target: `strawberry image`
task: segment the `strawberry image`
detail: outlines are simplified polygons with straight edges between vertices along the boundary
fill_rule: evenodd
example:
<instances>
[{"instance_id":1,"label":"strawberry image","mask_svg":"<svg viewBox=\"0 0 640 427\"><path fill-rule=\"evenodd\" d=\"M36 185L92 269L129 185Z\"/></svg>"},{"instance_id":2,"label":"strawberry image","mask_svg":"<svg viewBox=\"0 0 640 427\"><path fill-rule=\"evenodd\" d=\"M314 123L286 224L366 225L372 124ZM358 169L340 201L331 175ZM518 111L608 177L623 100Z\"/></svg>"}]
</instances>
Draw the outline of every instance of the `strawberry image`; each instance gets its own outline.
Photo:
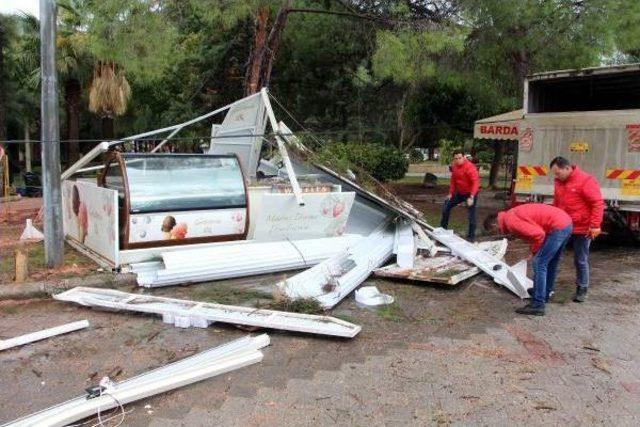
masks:
<instances>
[{"instance_id":1,"label":"strawberry image","mask_svg":"<svg viewBox=\"0 0 640 427\"><path fill-rule=\"evenodd\" d=\"M336 218L342 214L345 208L345 206L343 202L338 202L334 205L332 213L334 218Z\"/></svg>"}]
</instances>

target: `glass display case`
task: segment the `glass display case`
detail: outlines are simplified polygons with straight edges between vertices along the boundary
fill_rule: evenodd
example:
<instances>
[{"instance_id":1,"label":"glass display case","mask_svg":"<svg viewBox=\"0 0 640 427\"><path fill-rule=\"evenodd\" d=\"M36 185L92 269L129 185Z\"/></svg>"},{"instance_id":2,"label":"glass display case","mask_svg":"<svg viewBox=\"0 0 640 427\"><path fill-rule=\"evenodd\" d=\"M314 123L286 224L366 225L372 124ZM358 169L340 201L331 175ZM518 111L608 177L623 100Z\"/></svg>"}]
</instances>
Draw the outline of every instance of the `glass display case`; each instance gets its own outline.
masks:
<instances>
[{"instance_id":1,"label":"glass display case","mask_svg":"<svg viewBox=\"0 0 640 427\"><path fill-rule=\"evenodd\" d=\"M237 157L232 155L174 154L143 154L114 152L107 159L105 169L98 178L98 186L118 190L119 200L120 235L123 248L146 247L152 245L170 245L240 239L245 237L247 226L247 194L244 177Z\"/></svg>"}]
</instances>

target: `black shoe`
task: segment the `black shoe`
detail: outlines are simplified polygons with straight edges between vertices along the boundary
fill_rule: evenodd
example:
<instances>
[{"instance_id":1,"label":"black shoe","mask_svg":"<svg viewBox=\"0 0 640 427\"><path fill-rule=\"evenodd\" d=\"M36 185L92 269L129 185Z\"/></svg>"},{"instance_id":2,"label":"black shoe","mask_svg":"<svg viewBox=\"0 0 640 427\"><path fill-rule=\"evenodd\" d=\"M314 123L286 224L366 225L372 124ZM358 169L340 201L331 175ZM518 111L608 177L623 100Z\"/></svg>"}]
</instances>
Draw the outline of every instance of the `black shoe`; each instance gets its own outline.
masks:
<instances>
[{"instance_id":1,"label":"black shoe","mask_svg":"<svg viewBox=\"0 0 640 427\"><path fill-rule=\"evenodd\" d=\"M516 313L520 314L529 315L541 316L545 315L545 311L544 307L535 307L530 304L527 304L527 305L521 308L515 309Z\"/></svg>"},{"instance_id":2,"label":"black shoe","mask_svg":"<svg viewBox=\"0 0 640 427\"><path fill-rule=\"evenodd\" d=\"M583 287L579 286L576 289L576 294L573 300L575 302L579 302L581 303L586 301L587 295L587 287Z\"/></svg>"}]
</instances>

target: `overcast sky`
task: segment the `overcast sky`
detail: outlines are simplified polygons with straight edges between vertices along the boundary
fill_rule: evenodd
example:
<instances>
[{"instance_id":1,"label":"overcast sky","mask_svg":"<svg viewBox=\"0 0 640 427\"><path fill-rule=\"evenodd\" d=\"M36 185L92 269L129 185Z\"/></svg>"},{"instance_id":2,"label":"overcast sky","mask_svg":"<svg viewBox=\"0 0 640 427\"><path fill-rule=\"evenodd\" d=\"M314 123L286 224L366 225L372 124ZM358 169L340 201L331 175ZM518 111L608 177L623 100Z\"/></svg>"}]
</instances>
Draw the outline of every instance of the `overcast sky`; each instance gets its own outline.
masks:
<instances>
[{"instance_id":1,"label":"overcast sky","mask_svg":"<svg viewBox=\"0 0 640 427\"><path fill-rule=\"evenodd\" d=\"M0 0L0 13L11 14L15 14L21 12L25 12L33 15L37 17L39 16L39 0Z\"/></svg>"}]
</instances>

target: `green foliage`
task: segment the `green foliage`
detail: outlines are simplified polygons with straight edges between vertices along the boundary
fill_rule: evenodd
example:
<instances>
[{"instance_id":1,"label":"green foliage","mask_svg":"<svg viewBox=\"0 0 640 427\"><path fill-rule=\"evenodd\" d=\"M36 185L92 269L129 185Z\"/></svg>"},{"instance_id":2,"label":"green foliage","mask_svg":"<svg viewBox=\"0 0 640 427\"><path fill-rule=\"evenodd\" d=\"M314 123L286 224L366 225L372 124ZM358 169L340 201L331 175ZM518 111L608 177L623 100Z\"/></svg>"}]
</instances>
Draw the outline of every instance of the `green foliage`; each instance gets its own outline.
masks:
<instances>
[{"instance_id":1,"label":"green foliage","mask_svg":"<svg viewBox=\"0 0 640 427\"><path fill-rule=\"evenodd\" d=\"M401 179L407 172L409 163L404 153L388 145L374 144L336 143L338 144L327 144L319 151L317 161L321 163L325 163L330 165L341 171L345 171L348 169L355 171L362 169L370 174L379 181L383 182Z\"/></svg>"},{"instance_id":2,"label":"green foliage","mask_svg":"<svg viewBox=\"0 0 640 427\"><path fill-rule=\"evenodd\" d=\"M434 147L444 140L441 153L447 152L449 141L468 140L475 119L520 106L524 75L538 71L600 64L604 61L622 64L640 56L640 2L627 0L466 0L427 2L389 1L373 2L296 0L293 7L347 12L344 3L357 12L380 17L374 21L335 15L297 12L290 14L274 64L270 90L305 128L321 133L330 143L373 142L383 147L398 146ZM86 93L96 61L114 62L125 72L133 93L128 110L115 124L119 137L183 121L242 97L246 63L252 43L255 13L260 7L268 8L271 23L283 1L259 0L58 0L58 62L62 112L65 105L65 80L72 78L80 82L84 92L79 111L81 138L99 138L99 125L87 112ZM39 116L39 43L36 18L19 23L16 17L3 17L10 42L5 47L4 89L9 139L22 139L25 121L34 124ZM404 159L376 165L366 154L341 155L334 162L361 168L352 158L383 177L400 175ZM204 123L179 136L202 137L210 131ZM293 121L276 106L277 116L294 127ZM389 163L397 164L397 173L385 173Z\"/></svg>"},{"instance_id":3,"label":"green foliage","mask_svg":"<svg viewBox=\"0 0 640 427\"><path fill-rule=\"evenodd\" d=\"M442 139L439 144L440 149L439 152L439 160L441 164L446 165L451 164L453 157L453 151L462 148L460 144L450 140Z\"/></svg>"},{"instance_id":4,"label":"green foliage","mask_svg":"<svg viewBox=\"0 0 640 427\"><path fill-rule=\"evenodd\" d=\"M156 0L88 0L76 2L77 20L77 34L85 41L77 43L84 45L89 52L97 61L114 63L137 80L150 83L160 78L163 74L164 70L180 57L181 52L174 49L178 35L176 29L163 11L163 5Z\"/></svg>"},{"instance_id":5,"label":"green foliage","mask_svg":"<svg viewBox=\"0 0 640 427\"><path fill-rule=\"evenodd\" d=\"M415 85L427 79L434 77L440 68L438 60L443 57L461 52L464 46L465 32L454 27L445 27L439 30L416 31L412 30L390 31L380 31L377 35L377 48L372 59L373 72L379 77L389 79L400 84Z\"/></svg>"}]
</instances>

